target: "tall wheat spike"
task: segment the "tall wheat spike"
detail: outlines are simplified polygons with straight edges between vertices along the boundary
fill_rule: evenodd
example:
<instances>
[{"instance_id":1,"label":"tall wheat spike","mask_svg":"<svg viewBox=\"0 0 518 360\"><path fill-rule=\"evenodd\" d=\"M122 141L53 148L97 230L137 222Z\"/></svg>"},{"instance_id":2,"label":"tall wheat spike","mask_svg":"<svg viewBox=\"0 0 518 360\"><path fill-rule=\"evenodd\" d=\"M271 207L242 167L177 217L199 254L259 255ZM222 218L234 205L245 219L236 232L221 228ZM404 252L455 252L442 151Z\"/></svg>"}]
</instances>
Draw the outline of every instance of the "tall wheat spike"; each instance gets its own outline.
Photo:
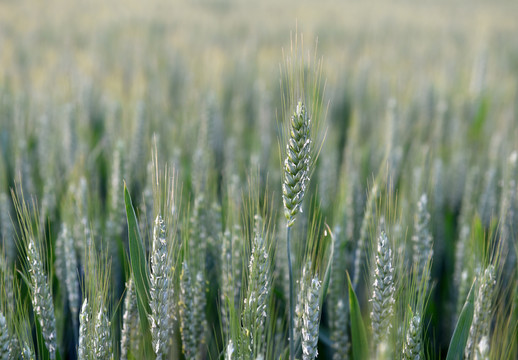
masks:
<instances>
[{"instance_id":1,"label":"tall wheat spike","mask_svg":"<svg viewBox=\"0 0 518 360\"><path fill-rule=\"evenodd\" d=\"M372 308L371 315L373 338L373 343L377 346L386 339L390 331L392 315L394 314L395 294L393 258L392 251L390 248L388 238L384 231L381 231L378 241L374 267L372 296L370 300Z\"/></svg>"},{"instance_id":2,"label":"tall wheat spike","mask_svg":"<svg viewBox=\"0 0 518 360\"><path fill-rule=\"evenodd\" d=\"M264 349L263 345L264 341L265 328L265 323L267 316L267 310L271 284L270 283L270 262L268 254L266 242L264 238L262 220L260 216L256 215L255 218L254 235L249 264L249 273L247 295L244 301L243 316L243 324L245 336L247 343L248 351L256 356L263 353Z\"/></svg>"},{"instance_id":3,"label":"tall wheat spike","mask_svg":"<svg viewBox=\"0 0 518 360\"><path fill-rule=\"evenodd\" d=\"M282 189L283 195L284 213L287 220L287 254L289 278L289 331L290 359L293 360L295 355L294 317L295 317L293 273L291 258L291 247L290 243L291 239L290 230L295 221L297 213L302 210L302 202L309 179L309 174L311 159L311 140L310 135L311 121L303 103L299 100L295 112L292 116L290 122L288 142L286 146L286 157L284 163L284 171Z\"/></svg>"},{"instance_id":4,"label":"tall wheat spike","mask_svg":"<svg viewBox=\"0 0 518 360\"><path fill-rule=\"evenodd\" d=\"M28 271L31 279L31 288L33 308L37 316L41 327L44 340L50 355L51 359L55 359L57 346L56 327L53 302L51 293L41 258L41 251L36 248L35 240L32 236L27 243L27 258L29 267Z\"/></svg>"},{"instance_id":5,"label":"tall wheat spike","mask_svg":"<svg viewBox=\"0 0 518 360\"><path fill-rule=\"evenodd\" d=\"M469 335L465 350L465 359L473 359L475 355L475 348L479 341L484 337L489 337L492 317L492 306L493 294L496 283L495 265L489 265L484 271L481 277L475 301L475 305L472 323L471 323Z\"/></svg>"},{"instance_id":6,"label":"tall wheat spike","mask_svg":"<svg viewBox=\"0 0 518 360\"><path fill-rule=\"evenodd\" d=\"M150 289L150 307L152 312L150 316L150 322L153 347L157 360L161 359L167 355L168 338L170 329L169 318L169 292L170 288L169 271L170 264L167 245L165 224L160 215L158 215L155 222L152 245Z\"/></svg>"}]
</instances>

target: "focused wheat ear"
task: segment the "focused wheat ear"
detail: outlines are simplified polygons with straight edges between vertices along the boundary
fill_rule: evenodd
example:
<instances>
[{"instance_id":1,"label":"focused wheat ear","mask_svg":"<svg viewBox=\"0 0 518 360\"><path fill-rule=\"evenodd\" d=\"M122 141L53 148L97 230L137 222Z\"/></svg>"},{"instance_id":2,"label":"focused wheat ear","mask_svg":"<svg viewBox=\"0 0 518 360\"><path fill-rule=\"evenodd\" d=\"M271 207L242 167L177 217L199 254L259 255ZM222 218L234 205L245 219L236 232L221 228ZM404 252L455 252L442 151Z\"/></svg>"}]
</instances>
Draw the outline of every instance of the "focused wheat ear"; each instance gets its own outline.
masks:
<instances>
[{"instance_id":1,"label":"focused wheat ear","mask_svg":"<svg viewBox=\"0 0 518 360\"><path fill-rule=\"evenodd\" d=\"M303 103L299 100L295 112L292 116L290 122L290 130L288 142L286 146L286 157L284 163L283 200L285 216L288 222L287 226L291 227L295 221L297 212L301 211L301 205L309 179L309 172L311 157L310 118Z\"/></svg>"}]
</instances>

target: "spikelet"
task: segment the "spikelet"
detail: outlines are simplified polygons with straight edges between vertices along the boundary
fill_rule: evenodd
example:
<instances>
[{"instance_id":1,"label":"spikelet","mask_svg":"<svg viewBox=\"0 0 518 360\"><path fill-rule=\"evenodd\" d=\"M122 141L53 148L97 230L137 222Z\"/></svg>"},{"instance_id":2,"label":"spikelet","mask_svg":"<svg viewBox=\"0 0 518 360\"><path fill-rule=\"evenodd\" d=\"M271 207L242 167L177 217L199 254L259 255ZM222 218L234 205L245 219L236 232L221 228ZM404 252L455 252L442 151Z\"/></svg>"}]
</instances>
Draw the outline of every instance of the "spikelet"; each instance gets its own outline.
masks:
<instances>
[{"instance_id":1,"label":"spikelet","mask_svg":"<svg viewBox=\"0 0 518 360\"><path fill-rule=\"evenodd\" d=\"M92 340L92 352L95 359L100 360L110 360L112 356L112 347L110 325L106 312L104 305L101 305L95 318L94 329L94 336Z\"/></svg>"},{"instance_id":2,"label":"spikelet","mask_svg":"<svg viewBox=\"0 0 518 360\"><path fill-rule=\"evenodd\" d=\"M232 262L232 235L228 229L221 235L221 269L220 273L221 291L220 297L221 305L221 318L224 329L228 329L229 319L229 315L227 309L227 298L233 301L234 291L233 285L234 285Z\"/></svg>"},{"instance_id":3,"label":"spikelet","mask_svg":"<svg viewBox=\"0 0 518 360\"><path fill-rule=\"evenodd\" d=\"M0 360L6 360L9 358L10 342L9 332L6 319L3 313L0 310Z\"/></svg>"},{"instance_id":4,"label":"spikelet","mask_svg":"<svg viewBox=\"0 0 518 360\"><path fill-rule=\"evenodd\" d=\"M422 359L421 331L421 320L419 314L417 314L411 318L409 327L407 331L406 338L403 349L403 360L417 360Z\"/></svg>"},{"instance_id":5,"label":"spikelet","mask_svg":"<svg viewBox=\"0 0 518 360\"><path fill-rule=\"evenodd\" d=\"M369 234L369 227L374 217L375 205L378 194L378 187L375 182L369 194L363 218L361 225L359 238L357 243L356 248L354 259L354 273L352 285L356 290L360 277L361 267L364 255L367 238Z\"/></svg>"},{"instance_id":6,"label":"spikelet","mask_svg":"<svg viewBox=\"0 0 518 360\"><path fill-rule=\"evenodd\" d=\"M310 259L303 267L301 279L299 281L299 290L297 296L297 302L295 308L294 331L295 342L298 342L299 338L302 333L303 322L304 312L304 308L308 290L308 287L311 283L311 268L312 264Z\"/></svg>"},{"instance_id":7,"label":"spikelet","mask_svg":"<svg viewBox=\"0 0 518 360\"><path fill-rule=\"evenodd\" d=\"M372 296L370 300L372 307L371 316L373 336L373 343L378 345L389 335L391 324L391 319L394 312L394 306L395 302L394 295L395 291L394 280L394 273L392 252L390 248L388 239L384 231L381 231L378 240L375 265L373 277L373 285Z\"/></svg>"},{"instance_id":8,"label":"spikelet","mask_svg":"<svg viewBox=\"0 0 518 360\"><path fill-rule=\"evenodd\" d=\"M179 305L180 321L180 327L183 353L187 359L194 359L196 354L197 343L195 321L195 312L196 310L194 301L193 286L190 272L187 263L184 261L182 265L182 272L180 278L180 301Z\"/></svg>"},{"instance_id":9,"label":"spikelet","mask_svg":"<svg viewBox=\"0 0 518 360\"><path fill-rule=\"evenodd\" d=\"M133 278L131 276L126 285L126 293L124 303L124 307L123 320L121 334L121 360L127 360L130 347L137 348L138 337L131 336L136 332L138 332L139 325L135 290Z\"/></svg>"},{"instance_id":10,"label":"spikelet","mask_svg":"<svg viewBox=\"0 0 518 360\"><path fill-rule=\"evenodd\" d=\"M495 269L493 265L489 265L485 270L481 277L475 301L474 312L468 339L465 350L465 359L472 359L475 355L475 347L483 337L489 337L490 333L490 328L491 322L493 293L496 285L495 274Z\"/></svg>"},{"instance_id":11,"label":"spikelet","mask_svg":"<svg viewBox=\"0 0 518 360\"><path fill-rule=\"evenodd\" d=\"M304 304L302 335L302 340L303 360L313 360L318 356L317 345L319 334L320 311L319 304L319 298L321 283L316 275L307 286Z\"/></svg>"},{"instance_id":12,"label":"spikelet","mask_svg":"<svg viewBox=\"0 0 518 360\"><path fill-rule=\"evenodd\" d=\"M283 194L284 211L288 227L293 226L297 212L301 211L301 205L309 179L309 171L311 159L310 118L303 103L299 101L297 105L295 113L292 115L290 123L290 134L286 148L287 153L284 163Z\"/></svg>"},{"instance_id":13,"label":"spikelet","mask_svg":"<svg viewBox=\"0 0 518 360\"><path fill-rule=\"evenodd\" d=\"M417 212L414 224L414 234L412 238L413 248L413 262L417 265L418 275L417 284L420 284L428 260L432 258L433 254L433 248L432 237L429 229L430 215L427 209L427 195L423 193L417 205ZM424 280L428 283L429 278Z\"/></svg>"},{"instance_id":14,"label":"spikelet","mask_svg":"<svg viewBox=\"0 0 518 360\"><path fill-rule=\"evenodd\" d=\"M206 306L206 284L205 277L201 271L198 271L196 275L196 280L194 284L194 313L195 335L196 340L198 345L205 344L205 335L207 327L207 322L205 314ZM197 346L197 350L199 350L201 346Z\"/></svg>"},{"instance_id":15,"label":"spikelet","mask_svg":"<svg viewBox=\"0 0 518 360\"><path fill-rule=\"evenodd\" d=\"M490 350L489 342L489 338L487 336L483 336L480 340L477 345L475 356L475 360L489 360Z\"/></svg>"},{"instance_id":16,"label":"spikelet","mask_svg":"<svg viewBox=\"0 0 518 360\"><path fill-rule=\"evenodd\" d=\"M226 347L225 352L225 360L232 360L234 359L233 356L235 349L234 350L234 345L231 339L230 339Z\"/></svg>"},{"instance_id":17,"label":"spikelet","mask_svg":"<svg viewBox=\"0 0 518 360\"><path fill-rule=\"evenodd\" d=\"M13 263L16 255L16 249L14 241L12 224L10 217L10 205L8 197L3 191L0 195L0 234L1 232L0 243L2 244L8 263Z\"/></svg>"},{"instance_id":18,"label":"spikelet","mask_svg":"<svg viewBox=\"0 0 518 360\"><path fill-rule=\"evenodd\" d=\"M265 331L264 328L267 315L267 309L270 290L270 262L265 240L262 231L262 218L256 214L255 219L254 236L249 263L249 271L247 295L244 301L243 316L243 325L249 353L258 356L263 350L264 335Z\"/></svg>"},{"instance_id":19,"label":"spikelet","mask_svg":"<svg viewBox=\"0 0 518 360\"><path fill-rule=\"evenodd\" d=\"M88 305L88 301L86 297L82 305L81 310L79 317L79 332L78 349L77 354L78 352L78 360L87 360L87 355L88 343L89 341L87 337L88 335L88 330L90 318L90 309Z\"/></svg>"},{"instance_id":20,"label":"spikelet","mask_svg":"<svg viewBox=\"0 0 518 360\"><path fill-rule=\"evenodd\" d=\"M348 330L348 316L349 318L348 308L343 300L339 299L334 308L333 314L331 320L331 324L333 330L331 334L332 346L334 351L333 356L333 360L345 360L349 358L349 353L351 346Z\"/></svg>"},{"instance_id":21,"label":"spikelet","mask_svg":"<svg viewBox=\"0 0 518 360\"><path fill-rule=\"evenodd\" d=\"M64 240L66 233L65 224L63 224L60 230L56 239L55 245L54 256L55 259L54 264L55 273L60 285L61 284L66 284L66 268L65 259L66 261L64 250L64 244L65 240ZM66 296L65 292L62 293Z\"/></svg>"},{"instance_id":22,"label":"spikelet","mask_svg":"<svg viewBox=\"0 0 518 360\"><path fill-rule=\"evenodd\" d=\"M150 305L151 309L150 322L153 347L157 359L161 359L167 355L168 338L170 329L169 319L169 295L170 285L168 277L169 273L169 260L165 225L160 215L158 215L155 221L152 246L150 288Z\"/></svg>"},{"instance_id":23,"label":"spikelet","mask_svg":"<svg viewBox=\"0 0 518 360\"><path fill-rule=\"evenodd\" d=\"M50 355L51 359L54 359L57 347L55 318L52 297L41 257L41 253L36 247L35 239L32 236L27 243L27 252L28 270L31 281L32 302L34 311L37 315L42 329L42 333L45 343Z\"/></svg>"},{"instance_id":24,"label":"spikelet","mask_svg":"<svg viewBox=\"0 0 518 360\"><path fill-rule=\"evenodd\" d=\"M77 272L78 264L74 246L74 242L68 231L66 224L63 224L63 239L65 270L65 282L67 290L68 300L73 319L73 323L77 325L78 308L80 299L79 288L79 282Z\"/></svg>"},{"instance_id":25,"label":"spikelet","mask_svg":"<svg viewBox=\"0 0 518 360\"><path fill-rule=\"evenodd\" d=\"M207 216L205 206L207 206L207 202L205 198L202 194L198 194L195 198L192 214L190 218L190 237L192 240L190 245L192 250L192 253L200 263L203 268L205 265L205 256L207 252L207 240L208 236L207 223Z\"/></svg>"},{"instance_id":26,"label":"spikelet","mask_svg":"<svg viewBox=\"0 0 518 360\"><path fill-rule=\"evenodd\" d=\"M21 356L22 360L32 360L36 359L34 352L34 351L30 346L28 343L24 343L23 347L21 351Z\"/></svg>"}]
</instances>

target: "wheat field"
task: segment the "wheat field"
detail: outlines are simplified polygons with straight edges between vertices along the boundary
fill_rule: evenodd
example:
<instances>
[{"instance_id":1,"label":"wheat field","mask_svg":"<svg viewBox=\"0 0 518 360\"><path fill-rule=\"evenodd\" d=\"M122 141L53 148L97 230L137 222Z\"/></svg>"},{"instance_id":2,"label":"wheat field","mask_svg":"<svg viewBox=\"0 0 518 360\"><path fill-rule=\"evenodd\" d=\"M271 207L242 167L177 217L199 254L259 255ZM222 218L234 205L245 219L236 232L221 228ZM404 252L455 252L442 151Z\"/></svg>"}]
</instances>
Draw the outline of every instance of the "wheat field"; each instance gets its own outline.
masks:
<instances>
[{"instance_id":1,"label":"wheat field","mask_svg":"<svg viewBox=\"0 0 518 360\"><path fill-rule=\"evenodd\" d=\"M518 359L518 24L518 3L510 0L409 1L266 1L223 0L169 1L4 1L0 1L0 359L224 359L235 360L305 359Z\"/></svg>"}]
</instances>

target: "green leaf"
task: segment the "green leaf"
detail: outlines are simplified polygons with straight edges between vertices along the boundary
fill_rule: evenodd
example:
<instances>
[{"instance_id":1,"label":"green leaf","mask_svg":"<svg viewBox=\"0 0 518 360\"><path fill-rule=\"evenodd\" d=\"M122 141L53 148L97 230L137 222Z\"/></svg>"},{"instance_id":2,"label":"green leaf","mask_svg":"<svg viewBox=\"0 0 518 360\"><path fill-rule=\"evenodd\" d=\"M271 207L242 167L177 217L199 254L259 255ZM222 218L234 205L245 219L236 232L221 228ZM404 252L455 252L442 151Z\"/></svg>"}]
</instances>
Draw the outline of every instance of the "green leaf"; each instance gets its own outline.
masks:
<instances>
[{"instance_id":1,"label":"green leaf","mask_svg":"<svg viewBox=\"0 0 518 360\"><path fill-rule=\"evenodd\" d=\"M351 325L352 344L353 360L367 360L369 357L369 347L366 332L357 297L352 286L350 278L347 272L348 287L349 291L350 321Z\"/></svg>"},{"instance_id":2,"label":"green leaf","mask_svg":"<svg viewBox=\"0 0 518 360\"><path fill-rule=\"evenodd\" d=\"M142 330L146 335L149 331L148 315L152 313L149 304L149 300L150 278L144 248L139 230L137 219L129 192L125 182L124 184L124 194L126 211L128 226L129 248L130 256L130 265L134 278L137 297L137 304Z\"/></svg>"},{"instance_id":3,"label":"green leaf","mask_svg":"<svg viewBox=\"0 0 518 360\"><path fill-rule=\"evenodd\" d=\"M466 301L464 305L455 328L450 344L446 360L452 360L463 359L465 349L473 316L474 310L474 297L475 280L471 288Z\"/></svg>"}]
</instances>

